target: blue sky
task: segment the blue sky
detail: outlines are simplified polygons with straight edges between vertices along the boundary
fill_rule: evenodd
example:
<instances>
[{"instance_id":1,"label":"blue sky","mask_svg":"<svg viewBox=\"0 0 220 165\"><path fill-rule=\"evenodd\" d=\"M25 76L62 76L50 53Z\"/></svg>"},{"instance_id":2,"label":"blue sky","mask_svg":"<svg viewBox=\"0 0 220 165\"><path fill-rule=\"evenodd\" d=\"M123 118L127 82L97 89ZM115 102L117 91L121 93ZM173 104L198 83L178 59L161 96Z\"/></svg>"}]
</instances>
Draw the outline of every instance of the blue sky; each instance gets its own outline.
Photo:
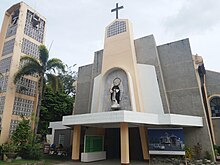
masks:
<instances>
[{"instance_id":1,"label":"blue sky","mask_svg":"<svg viewBox=\"0 0 220 165\"><path fill-rule=\"evenodd\" d=\"M220 72L220 51L219 47L220 43L220 14L219 9L220 5L220 1L216 0L159 0L155 1L149 0L116 0L58 0L23 0L26 3L47 18L46 33L46 41L45 45L49 47L49 46L53 40L53 44L50 53L50 57L56 57L62 59L66 64L70 65L77 64L75 68L87 64L92 63L94 52L103 48L104 30L107 25L114 20L115 14L111 13L110 10L115 7L116 1L125 8L119 12L119 18L125 18L130 20L133 25L134 39L153 34L155 38L157 45L163 44L186 38L189 38L191 45L192 53L203 56L206 69L212 70ZM0 24L2 24L4 12L12 5L20 1L12 0L0 0Z\"/></svg>"}]
</instances>

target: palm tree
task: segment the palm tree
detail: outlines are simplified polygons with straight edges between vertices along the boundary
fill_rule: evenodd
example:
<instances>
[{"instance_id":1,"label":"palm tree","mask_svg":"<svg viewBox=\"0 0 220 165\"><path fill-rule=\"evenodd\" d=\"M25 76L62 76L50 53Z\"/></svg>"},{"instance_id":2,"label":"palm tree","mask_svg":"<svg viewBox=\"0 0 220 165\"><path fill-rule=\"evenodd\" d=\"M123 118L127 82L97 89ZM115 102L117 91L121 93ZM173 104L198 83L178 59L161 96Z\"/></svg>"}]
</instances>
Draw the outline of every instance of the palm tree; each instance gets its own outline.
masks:
<instances>
[{"instance_id":1,"label":"palm tree","mask_svg":"<svg viewBox=\"0 0 220 165\"><path fill-rule=\"evenodd\" d=\"M44 45L40 45L39 48L39 60L32 56L28 55L22 56L20 60L21 61L26 61L26 62L18 71L15 75L14 80L15 85L16 83L22 76L29 75L38 75L39 80L38 83L39 91L37 109L35 119L36 123L35 124L34 133L37 134L39 117L40 116L40 112L41 102L44 90L44 88L46 80L51 84L54 90L57 90L59 82L58 78L59 77L51 73L56 73L56 71L61 72L59 71L64 72L65 68L65 67L61 60L56 58L49 59L49 53L47 49Z\"/></svg>"}]
</instances>

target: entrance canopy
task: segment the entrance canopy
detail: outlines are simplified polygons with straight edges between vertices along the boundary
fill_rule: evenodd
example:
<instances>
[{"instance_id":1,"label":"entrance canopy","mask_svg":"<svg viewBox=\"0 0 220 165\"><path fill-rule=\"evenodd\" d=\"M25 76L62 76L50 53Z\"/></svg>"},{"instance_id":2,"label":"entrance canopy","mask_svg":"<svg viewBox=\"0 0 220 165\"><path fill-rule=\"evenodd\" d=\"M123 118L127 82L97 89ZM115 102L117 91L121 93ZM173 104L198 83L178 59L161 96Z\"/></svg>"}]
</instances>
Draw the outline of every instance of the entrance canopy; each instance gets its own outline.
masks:
<instances>
[{"instance_id":1,"label":"entrance canopy","mask_svg":"<svg viewBox=\"0 0 220 165\"><path fill-rule=\"evenodd\" d=\"M86 125L92 126L92 125L100 127L107 128L111 125L111 127L115 124L123 123L124 122L130 124L141 125L145 125L166 126L171 126L192 127L203 127L203 124L202 117L185 115L173 114L157 114L149 113L137 112L122 110L118 111L104 112L94 113L84 114L65 116L63 117L62 124L66 126L81 125L83 125L88 126Z\"/></svg>"}]
</instances>

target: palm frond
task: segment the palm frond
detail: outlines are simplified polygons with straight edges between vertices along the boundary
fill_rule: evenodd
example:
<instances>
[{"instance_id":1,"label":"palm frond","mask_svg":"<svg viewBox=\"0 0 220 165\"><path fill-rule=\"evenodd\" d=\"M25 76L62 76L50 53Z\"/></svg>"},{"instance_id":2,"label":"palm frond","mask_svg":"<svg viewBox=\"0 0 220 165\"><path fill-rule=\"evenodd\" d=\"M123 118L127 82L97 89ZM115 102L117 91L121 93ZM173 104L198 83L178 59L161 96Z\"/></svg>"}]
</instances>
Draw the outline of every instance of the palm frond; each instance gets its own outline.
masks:
<instances>
[{"instance_id":1,"label":"palm frond","mask_svg":"<svg viewBox=\"0 0 220 165\"><path fill-rule=\"evenodd\" d=\"M34 57L29 55L25 55L21 57L20 60L21 61L26 61L35 63L39 63L40 64L38 60Z\"/></svg>"},{"instance_id":2,"label":"palm frond","mask_svg":"<svg viewBox=\"0 0 220 165\"><path fill-rule=\"evenodd\" d=\"M41 62L43 66L45 66L47 62L49 57L49 53L46 47L47 46L41 45L39 47L39 56L40 62Z\"/></svg>"},{"instance_id":3,"label":"palm frond","mask_svg":"<svg viewBox=\"0 0 220 165\"><path fill-rule=\"evenodd\" d=\"M15 74L14 78L14 82L16 85L16 83L22 76L27 75L40 74L44 71L43 70L42 66L38 63L33 62L30 62L26 63L23 67L19 69L17 73Z\"/></svg>"},{"instance_id":4,"label":"palm frond","mask_svg":"<svg viewBox=\"0 0 220 165\"><path fill-rule=\"evenodd\" d=\"M51 71L51 70L55 71L55 69L62 72L65 72L65 66L61 60L56 58L51 58L53 59L48 60L47 64L47 68L45 68L49 71Z\"/></svg>"},{"instance_id":5,"label":"palm frond","mask_svg":"<svg viewBox=\"0 0 220 165\"><path fill-rule=\"evenodd\" d=\"M62 90L62 83L61 79L57 76L52 74L47 73L46 75L47 77L47 81L51 87L53 91L53 92L57 92Z\"/></svg>"}]
</instances>

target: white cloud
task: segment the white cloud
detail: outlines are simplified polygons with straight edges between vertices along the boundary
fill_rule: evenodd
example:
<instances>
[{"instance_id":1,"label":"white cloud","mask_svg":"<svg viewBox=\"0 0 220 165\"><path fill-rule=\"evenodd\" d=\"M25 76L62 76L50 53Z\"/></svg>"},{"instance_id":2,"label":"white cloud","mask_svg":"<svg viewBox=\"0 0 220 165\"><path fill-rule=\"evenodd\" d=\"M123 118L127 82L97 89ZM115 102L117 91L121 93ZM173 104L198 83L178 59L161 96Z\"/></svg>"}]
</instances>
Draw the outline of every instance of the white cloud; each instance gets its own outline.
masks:
<instances>
[{"instance_id":1,"label":"white cloud","mask_svg":"<svg viewBox=\"0 0 220 165\"><path fill-rule=\"evenodd\" d=\"M119 1L119 5L123 5L124 9L120 11L119 16L121 18L127 18L133 23L134 37L137 38L145 36L153 33L158 44L167 43L185 38L189 38L191 43L192 52L197 53L203 56L206 64L206 68L210 68L214 70L220 71L220 65L215 61L218 61L220 52L217 45L220 43L220 13L219 11L220 1L216 0L158 0L154 1L150 0L116 0L118 1L102 0L25 0L25 2L34 8L47 18L46 30L46 45L49 46L53 40L54 42L50 52L50 56L59 58L69 65L76 64L79 66L94 62L93 61L93 55L95 51L103 49L104 31L107 25L114 20L115 14L110 12L111 9L115 7L115 3ZM10 7L12 4L17 3L17 0L1 0L0 13L0 24L3 19L3 15L6 9Z\"/></svg>"},{"instance_id":2,"label":"white cloud","mask_svg":"<svg viewBox=\"0 0 220 165\"><path fill-rule=\"evenodd\" d=\"M212 0L196 0L190 1L192 0L186 0L182 7L176 15L174 15L167 17L167 19L165 23L166 29L168 31L174 31L175 34L179 36L179 35L188 34L200 34L210 30L220 23L220 13L219 11L220 1Z\"/></svg>"}]
</instances>

